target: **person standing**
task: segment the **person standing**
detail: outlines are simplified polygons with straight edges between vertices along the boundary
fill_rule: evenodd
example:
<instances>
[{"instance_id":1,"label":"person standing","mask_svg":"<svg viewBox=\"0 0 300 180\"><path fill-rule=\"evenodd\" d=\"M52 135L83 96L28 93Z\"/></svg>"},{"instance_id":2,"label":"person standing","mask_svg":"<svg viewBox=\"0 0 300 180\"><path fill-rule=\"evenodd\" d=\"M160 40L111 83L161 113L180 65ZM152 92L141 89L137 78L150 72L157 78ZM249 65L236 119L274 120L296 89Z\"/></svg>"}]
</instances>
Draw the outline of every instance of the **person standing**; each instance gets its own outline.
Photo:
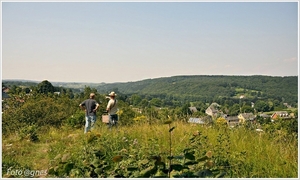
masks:
<instances>
[{"instance_id":1,"label":"person standing","mask_svg":"<svg viewBox=\"0 0 300 180\"><path fill-rule=\"evenodd\" d=\"M117 126L118 121L118 117L117 113L118 109L118 101L116 100L116 96L117 94L116 93L112 91L109 95L109 99L106 110L108 112L109 116L109 121L108 125L110 129L113 126Z\"/></svg>"},{"instance_id":2,"label":"person standing","mask_svg":"<svg viewBox=\"0 0 300 180\"><path fill-rule=\"evenodd\" d=\"M84 100L83 102L79 104L80 108L83 110L85 110L85 120L86 120L84 133L86 133L92 129L96 121L96 112L99 107L99 103L95 100L95 95L94 93L90 93L90 95L89 99Z\"/></svg>"}]
</instances>

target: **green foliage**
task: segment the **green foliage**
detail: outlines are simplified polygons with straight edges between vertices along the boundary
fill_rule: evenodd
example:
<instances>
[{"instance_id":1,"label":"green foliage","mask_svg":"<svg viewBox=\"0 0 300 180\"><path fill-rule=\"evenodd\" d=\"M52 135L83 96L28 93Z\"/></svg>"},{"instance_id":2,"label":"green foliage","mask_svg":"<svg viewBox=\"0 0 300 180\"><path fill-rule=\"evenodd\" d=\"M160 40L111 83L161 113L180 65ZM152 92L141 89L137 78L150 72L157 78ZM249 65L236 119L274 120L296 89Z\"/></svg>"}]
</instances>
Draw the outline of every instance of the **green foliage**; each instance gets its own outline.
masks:
<instances>
[{"instance_id":1,"label":"green foliage","mask_svg":"<svg viewBox=\"0 0 300 180\"><path fill-rule=\"evenodd\" d=\"M152 100L151 98L150 105L157 107L161 107L162 103L162 101L158 98L153 98Z\"/></svg>"},{"instance_id":2,"label":"green foliage","mask_svg":"<svg viewBox=\"0 0 300 180\"><path fill-rule=\"evenodd\" d=\"M215 167L212 159L211 152L207 152L206 153L204 149L202 153L206 155L196 158L200 153L196 153L199 148L195 143L198 141L195 141L197 135L193 135L190 139L190 147L184 149L182 155L176 156L170 155L166 158L170 162L166 162L162 160L164 158L160 155L140 156L135 155L140 147L141 146L131 146L130 150L124 154L116 157L122 156L123 158L116 162L118 163L113 173L115 177L143 178L152 178L150 177L159 178L176 177L183 178L187 178L196 177L200 178L209 177L223 177L226 173L219 169ZM175 128L173 127L168 130L170 134ZM169 146L172 147L171 140Z\"/></svg>"},{"instance_id":3,"label":"green foliage","mask_svg":"<svg viewBox=\"0 0 300 180\"><path fill-rule=\"evenodd\" d=\"M234 104L233 106L229 108L229 110L228 115L232 116L237 115L241 112L241 109L239 104Z\"/></svg>"},{"instance_id":4,"label":"green foliage","mask_svg":"<svg viewBox=\"0 0 300 180\"><path fill-rule=\"evenodd\" d=\"M46 94L51 93L55 92L54 91L54 87L49 81L45 80L43 81L37 85L37 91L40 93Z\"/></svg>"},{"instance_id":5,"label":"green foliage","mask_svg":"<svg viewBox=\"0 0 300 180\"><path fill-rule=\"evenodd\" d=\"M15 99L9 99L8 104L9 108L8 108L3 112L3 116L2 123L6 126L3 126L3 130L4 134L11 132L18 131L23 127L29 125L34 124L39 127L44 126L55 126L57 127L61 125L63 121L72 115L78 108L78 104L70 99L64 98L59 98L51 97L44 95L37 95L35 96L29 96L22 102L15 101Z\"/></svg>"},{"instance_id":6,"label":"green foliage","mask_svg":"<svg viewBox=\"0 0 300 180\"><path fill-rule=\"evenodd\" d=\"M221 127L226 128L228 127L227 124L227 120L225 118L221 117L220 117L216 120L215 125L218 126L216 127L223 128Z\"/></svg>"},{"instance_id":7,"label":"green foliage","mask_svg":"<svg viewBox=\"0 0 300 180\"><path fill-rule=\"evenodd\" d=\"M279 119L273 122L271 122L265 125L264 128L268 133L272 134L281 133L281 135L290 136L297 136L298 132L298 119L293 118L289 120L283 120Z\"/></svg>"},{"instance_id":8,"label":"green foliage","mask_svg":"<svg viewBox=\"0 0 300 180\"><path fill-rule=\"evenodd\" d=\"M19 133L19 137L23 140L26 139L30 141L35 142L39 140L37 133L37 126L35 125L29 125L31 126L26 126L21 128Z\"/></svg>"},{"instance_id":9,"label":"green foliage","mask_svg":"<svg viewBox=\"0 0 300 180\"><path fill-rule=\"evenodd\" d=\"M120 109L118 113L119 115L119 120L118 124L121 125L132 125L134 123L134 119L136 115L136 113L131 107L127 106L123 106L121 109L120 107L121 111Z\"/></svg>"},{"instance_id":10,"label":"green foliage","mask_svg":"<svg viewBox=\"0 0 300 180\"><path fill-rule=\"evenodd\" d=\"M260 100L258 100L255 104L254 108L259 112L268 112L270 109L268 103L264 101Z\"/></svg>"},{"instance_id":11,"label":"green foliage","mask_svg":"<svg viewBox=\"0 0 300 180\"><path fill-rule=\"evenodd\" d=\"M81 149L79 152L69 153L70 150L66 150L62 153L56 154L52 160L52 164L49 169L48 173L50 177L69 177L73 178L84 177L98 177L97 173L100 174L99 168L102 168L107 165L104 159L105 155L101 149L96 149L95 147L99 142L100 134L95 134L90 132L85 135L85 137L78 140L80 142L79 146Z\"/></svg>"},{"instance_id":12,"label":"green foliage","mask_svg":"<svg viewBox=\"0 0 300 180\"><path fill-rule=\"evenodd\" d=\"M136 106L140 104L142 100L141 96L137 95L138 94L133 94L130 98L130 104L133 104L131 105Z\"/></svg>"},{"instance_id":13,"label":"green foliage","mask_svg":"<svg viewBox=\"0 0 300 180\"><path fill-rule=\"evenodd\" d=\"M194 98L193 104L180 102L174 95L162 94L154 97L160 100L161 105L169 104L162 98L166 97L172 99L170 104L178 106L174 108L158 108L154 106L150 106L151 96L136 95L131 99L123 95L119 105L120 128L109 131L105 125L98 121L94 131L100 133L90 133L84 134L81 129L84 125L84 113L79 111L78 104L83 101L90 92L95 92L99 102L106 102L105 96L98 93L96 89L85 87L84 92L77 94L72 98L62 88L61 95L42 94L32 92L27 95L15 89L18 94L12 94L12 98L5 101L5 108L2 115L3 147L3 162L2 167L6 173L8 168L28 167L28 169L37 169L40 163L44 161L43 167L49 169L47 177L96 178L122 177L127 178L174 177L189 178L194 177L199 178L236 177L240 178L261 177L296 177L297 167L295 160L297 156L298 122L297 118L298 112L294 110L296 118L288 120L280 119L274 123L267 119L258 119L264 131L259 133L253 130L257 127L250 124L231 129L226 126L223 119L217 121L221 126L201 126L186 123L186 118L190 115L188 107L192 104L204 113L206 108L209 104L207 99L199 104ZM248 102L234 101L232 99L213 97L225 103L237 104L233 106L225 106L221 110L235 113L241 111L250 111ZM135 112L128 102L143 103L142 114ZM273 108L279 101L270 104L271 100L262 100L265 104L261 103L262 107ZM239 89L238 92L246 93L248 88L254 88L250 85ZM222 82L219 86L226 88L230 85ZM99 111L104 110L106 103L102 103ZM142 119L143 123L136 123L135 119ZM230 86L239 86L234 81Z\"/></svg>"},{"instance_id":14,"label":"green foliage","mask_svg":"<svg viewBox=\"0 0 300 180\"><path fill-rule=\"evenodd\" d=\"M253 108L249 105L244 105L243 107L242 105L241 112L244 113L254 113L254 108Z\"/></svg>"},{"instance_id":15,"label":"green foliage","mask_svg":"<svg viewBox=\"0 0 300 180\"><path fill-rule=\"evenodd\" d=\"M215 178L219 177L232 178L249 178L258 177L262 178L279 177L297 177L297 165L294 161L297 155L297 139L281 129L275 131L258 134L243 127L235 129L216 129L212 127L193 126L168 120L163 125L141 125L133 127L122 127L118 130L109 131L104 127L98 127L94 133L83 134L81 130L75 130L71 128L62 127L58 129L51 128L48 134L39 132L39 142L19 145L20 149L14 146L23 141L4 138L3 155L3 167L5 175L8 168L19 168L38 169L34 164L39 164L45 157L47 161L43 167L48 169L47 177L74 178L110 178L114 177L135 178L142 177L146 178L153 177L169 178L168 177L190 178L194 177L199 178ZM35 152L40 156L34 156L28 146L34 146ZM30 158L31 165L23 162L26 157ZM40 151L44 148L48 148L48 152L44 154ZM4 146L8 143L12 143L12 146ZM278 172L277 168L283 170Z\"/></svg>"},{"instance_id":16,"label":"green foliage","mask_svg":"<svg viewBox=\"0 0 300 180\"><path fill-rule=\"evenodd\" d=\"M282 96L285 101L296 106L297 104L297 99L298 77L294 76L288 77L253 76L213 76L200 75L196 76L179 76L142 80L142 81L123 83L116 83L100 85L95 88L100 92L108 92L106 91L117 87L119 91L128 94L135 94L141 96L142 100L146 96L153 98L158 98L165 101L166 103L174 106L173 102L177 101L186 102L192 102L196 101L207 102L211 102L215 101L223 106L223 103L219 103L224 97L231 101L239 101L239 95L245 95L247 101L255 102L260 98L277 100L282 102ZM234 104L228 104L231 106Z\"/></svg>"},{"instance_id":17,"label":"green foliage","mask_svg":"<svg viewBox=\"0 0 300 180\"><path fill-rule=\"evenodd\" d=\"M75 114L66 119L65 124L72 127L77 128L81 128L85 123L85 114L81 111L77 111Z\"/></svg>"}]
</instances>

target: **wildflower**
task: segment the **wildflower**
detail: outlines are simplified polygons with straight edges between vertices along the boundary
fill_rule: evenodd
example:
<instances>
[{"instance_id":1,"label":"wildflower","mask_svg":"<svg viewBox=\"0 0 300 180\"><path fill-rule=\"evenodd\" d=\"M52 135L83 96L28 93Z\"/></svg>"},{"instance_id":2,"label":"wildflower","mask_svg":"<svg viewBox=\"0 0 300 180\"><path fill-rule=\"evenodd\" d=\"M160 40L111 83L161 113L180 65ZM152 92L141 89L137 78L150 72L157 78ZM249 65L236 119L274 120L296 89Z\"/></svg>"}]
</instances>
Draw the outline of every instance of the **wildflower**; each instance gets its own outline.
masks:
<instances>
[{"instance_id":1,"label":"wildflower","mask_svg":"<svg viewBox=\"0 0 300 180\"><path fill-rule=\"evenodd\" d=\"M138 140L136 139L134 139L133 144L134 145L138 144Z\"/></svg>"},{"instance_id":2,"label":"wildflower","mask_svg":"<svg viewBox=\"0 0 300 180\"><path fill-rule=\"evenodd\" d=\"M194 136L198 136L200 133L201 132L197 131L193 133Z\"/></svg>"},{"instance_id":3,"label":"wildflower","mask_svg":"<svg viewBox=\"0 0 300 180\"><path fill-rule=\"evenodd\" d=\"M210 151L209 150L206 154L207 157L210 158L212 157L212 152Z\"/></svg>"}]
</instances>

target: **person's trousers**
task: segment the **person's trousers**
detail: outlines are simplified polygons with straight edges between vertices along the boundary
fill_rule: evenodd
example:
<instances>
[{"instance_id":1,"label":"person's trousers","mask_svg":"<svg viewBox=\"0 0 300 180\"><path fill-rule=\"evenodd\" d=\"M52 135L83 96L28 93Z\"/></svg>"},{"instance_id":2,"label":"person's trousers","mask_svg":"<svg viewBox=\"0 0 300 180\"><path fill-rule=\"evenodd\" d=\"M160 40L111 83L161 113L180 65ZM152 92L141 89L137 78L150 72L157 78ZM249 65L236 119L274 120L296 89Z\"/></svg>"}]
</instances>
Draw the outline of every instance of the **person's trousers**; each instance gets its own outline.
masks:
<instances>
[{"instance_id":1,"label":"person's trousers","mask_svg":"<svg viewBox=\"0 0 300 180\"><path fill-rule=\"evenodd\" d=\"M94 115L92 116L85 116L85 120L86 120L84 133L86 133L92 129L93 128L96 121L96 116Z\"/></svg>"},{"instance_id":2,"label":"person's trousers","mask_svg":"<svg viewBox=\"0 0 300 180\"><path fill-rule=\"evenodd\" d=\"M109 115L109 120L108 127L111 128L113 126L117 126L118 120L118 115L116 114L111 114L113 115Z\"/></svg>"}]
</instances>

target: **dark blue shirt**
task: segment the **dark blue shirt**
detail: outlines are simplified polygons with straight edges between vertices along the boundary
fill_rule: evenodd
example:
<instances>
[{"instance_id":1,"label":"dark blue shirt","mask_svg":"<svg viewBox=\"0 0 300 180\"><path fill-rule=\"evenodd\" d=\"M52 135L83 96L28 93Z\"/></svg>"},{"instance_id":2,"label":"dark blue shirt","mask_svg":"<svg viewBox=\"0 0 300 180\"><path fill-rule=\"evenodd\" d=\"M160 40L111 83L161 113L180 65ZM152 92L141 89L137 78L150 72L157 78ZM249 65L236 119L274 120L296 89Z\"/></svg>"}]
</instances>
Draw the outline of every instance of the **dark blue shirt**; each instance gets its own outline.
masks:
<instances>
[{"instance_id":1,"label":"dark blue shirt","mask_svg":"<svg viewBox=\"0 0 300 180\"><path fill-rule=\"evenodd\" d=\"M96 110L95 112L93 111L96 107L97 103L98 104L96 100L92 99L88 99L84 101L80 104L86 108L86 114L87 116L91 116L96 115Z\"/></svg>"}]
</instances>

